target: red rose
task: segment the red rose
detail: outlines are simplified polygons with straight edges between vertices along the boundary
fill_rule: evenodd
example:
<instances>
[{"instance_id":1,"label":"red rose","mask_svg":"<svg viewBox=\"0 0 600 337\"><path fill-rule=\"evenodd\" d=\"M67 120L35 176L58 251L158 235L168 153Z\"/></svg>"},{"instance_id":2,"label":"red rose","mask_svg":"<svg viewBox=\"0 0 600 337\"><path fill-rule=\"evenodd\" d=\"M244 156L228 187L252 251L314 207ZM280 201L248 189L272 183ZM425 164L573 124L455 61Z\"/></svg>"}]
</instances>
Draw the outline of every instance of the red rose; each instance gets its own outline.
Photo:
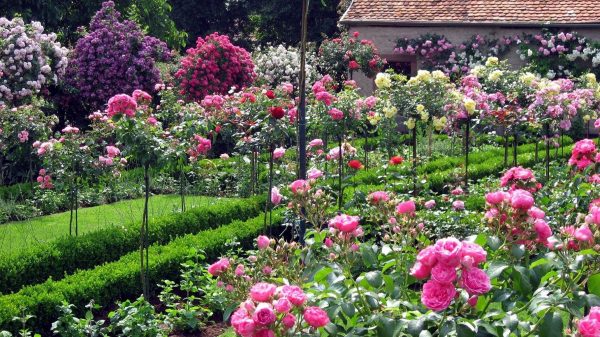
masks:
<instances>
[{"instance_id":1,"label":"red rose","mask_svg":"<svg viewBox=\"0 0 600 337\"><path fill-rule=\"evenodd\" d=\"M389 163L391 165L398 165L402 164L404 159L400 156L394 156L390 158Z\"/></svg>"},{"instance_id":2,"label":"red rose","mask_svg":"<svg viewBox=\"0 0 600 337\"><path fill-rule=\"evenodd\" d=\"M363 164L358 160L351 160L348 162L348 166L353 169L358 170L363 168Z\"/></svg>"},{"instance_id":3,"label":"red rose","mask_svg":"<svg viewBox=\"0 0 600 337\"><path fill-rule=\"evenodd\" d=\"M352 70L356 70L360 68L360 65L355 61L353 60L349 62L349 68Z\"/></svg>"},{"instance_id":4,"label":"red rose","mask_svg":"<svg viewBox=\"0 0 600 337\"><path fill-rule=\"evenodd\" d=\"M269 99L273 99L275 98L275 94L272 90L268 90L265 94Z\"/></svg>"},{"instance_id":5,"label":"red rose","mask_svg":"<svg viewBox=\"0 0 600 337\"><path fill-rule=\"evenodd\" d=\"M285 113L284 109L283 108L279 106L274 106L276 107L270 107L269 110L271 117L275 119L280 119L284 117Z\"/></svg>"}]
</instances>

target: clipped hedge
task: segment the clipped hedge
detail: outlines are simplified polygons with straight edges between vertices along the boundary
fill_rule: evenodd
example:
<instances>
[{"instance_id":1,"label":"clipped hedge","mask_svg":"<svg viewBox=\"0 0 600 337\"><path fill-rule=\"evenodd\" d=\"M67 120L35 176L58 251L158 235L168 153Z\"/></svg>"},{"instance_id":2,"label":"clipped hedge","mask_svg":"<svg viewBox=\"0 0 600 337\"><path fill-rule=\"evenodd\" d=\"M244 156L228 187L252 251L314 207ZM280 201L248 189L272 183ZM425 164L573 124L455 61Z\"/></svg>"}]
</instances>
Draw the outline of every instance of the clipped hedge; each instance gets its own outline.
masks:
<instances>
[{"instance_id":1,"label":"clipped hedge","mask_svg":"<svg viewBox=\"0 0 600 337\"><path fill-rule=\"evenodd\" d=\"M139 252L132 252L122 257L117 261L105 264L90 270L80 271L59 281L49 280L41 284L26 287L13 294L0 296L0 329L16 332L20 324L12 319L22 314L21 308L26 308L27 313L36 316L30 322L34 325L34 329L41 332L48 331L51 323L56 320L59 314L57 308L64 300L82 309L92 298L97 304L104 306L111 304L115 301L139 296L141 292L139 268ZM165 278L174 279L179 273L182 264L196 249L202 249L211 261L227 250L226 242L236 237L247 248L264 229L263 216L261 215L245 221L235 221L227 225L178 238L166 245L151 245L149 265L150 273L150 284L154 285ZM275 211L273 215L274 224L280 224L283 218L280 211Z\"/></svg>"},{"instance_id":2,"label":"clipped hedge","mask_svg":"<svg viewBox=\"0 0 600 337\"><path fill-rule=\"evenodd\" d=\"M139 221L117 226L111 226L76 237L65 236L46 244L33 247L17 254L0 257L0 291L5 294L17 290L25 285L40 283L51 277L56 280L79 269L87 269L103 263L116 260L123 255L137 249L139 245ZM164 244L176 237L216 227L234 220L244 220L255 216L260 213L265 200L264 196L245 199L226 199L218 200L215 204L193 208L185 212L166 216L150 221L149 228L149 243Z\"/></svg>"}]
</instances>

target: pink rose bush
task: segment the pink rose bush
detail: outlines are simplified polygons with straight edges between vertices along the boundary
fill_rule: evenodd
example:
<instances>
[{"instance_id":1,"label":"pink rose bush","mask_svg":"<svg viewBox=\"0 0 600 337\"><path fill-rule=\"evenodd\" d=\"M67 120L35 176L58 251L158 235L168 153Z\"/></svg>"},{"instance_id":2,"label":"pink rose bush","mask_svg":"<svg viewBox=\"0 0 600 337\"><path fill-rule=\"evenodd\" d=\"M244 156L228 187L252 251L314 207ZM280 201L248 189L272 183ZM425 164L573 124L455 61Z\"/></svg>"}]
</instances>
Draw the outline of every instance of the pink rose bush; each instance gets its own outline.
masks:
<instances>
[{"instance_id":1,"label":"pink rose bush","mask_svg":"<svg viewBox=\"0 0 600 337\"><path fill-rule=\"evenodd\" d=\"M600 307L591 307L589 314L579 321L577 328L579 333L581 337L596 337L600 335Z\"/></svg>"},{"instance_id":2,"label":"pink rose bush","mask_svg":"<svg viewBox=\"0 0 600 337\"><path fill-rule=\"evenodd\" d=\"M416 262L409 273L417 279L429 279L423 286L421 297L422 303L428 308L435 311L441 311L447 309L455 299L457 294L457 287L463 289L471 296L478 296L483 295L490 291L491 287L490 279L484 271L477 266L486 261L487 253L483 248L476 244L451 238L439 239L435 244L422 249L417 256Z\"/></svg>"},{"instance_id":3,"label":"pink rose bush","mask_svg":"<svg viewBox=\"0 0 600 337\"><path fill-rule=\"evenodd\" d=\"M231 323L237 335L244 337L285 336L311 328L315 329L323 327L330 322L327 312L318 307L306 306L307 297L300 287L292 285L277 286L270 283L261 282L253 285L250 290L248 299L242 302L231 318Z\"/></svg>"},{"instance_id":4,"label":"pink rose bush","mask_svg":"<svg viewBox=\"0 0 600 337\"><path fill-rule=\"evenodd\" d=\"M534 193L543 186L537 181L532 170L520 167L513 167L506 171L500 180L500 184L502 187L506 187L511 190L520 189L526 190L532 193Z\"/></svg>"},{"instance_id":5,"label":"pink rose bush","mask_svg":"<svg viewBox=\"0 0 600 337\"><path fill-rule=\"evenodd\" d=\"M568 161L568 165L573 166L579 171L583 171L584 170L591 165L596 163L598 153L594 141L590 139L584 139L577 142L573 148L571 156Z\"/></svg>"}]
</instances>

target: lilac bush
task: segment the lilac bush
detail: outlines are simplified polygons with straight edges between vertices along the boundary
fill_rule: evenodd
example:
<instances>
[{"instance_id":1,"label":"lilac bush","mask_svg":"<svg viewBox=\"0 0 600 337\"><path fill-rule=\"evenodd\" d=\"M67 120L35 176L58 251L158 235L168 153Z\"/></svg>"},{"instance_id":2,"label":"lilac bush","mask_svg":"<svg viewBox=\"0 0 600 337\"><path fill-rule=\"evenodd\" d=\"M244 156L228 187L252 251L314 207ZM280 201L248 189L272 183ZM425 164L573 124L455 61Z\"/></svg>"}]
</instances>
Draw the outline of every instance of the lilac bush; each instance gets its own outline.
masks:
<instances>
[{"instance_id":1,"label":"lilac bush","mask_svg":"<svg viewBox=\"0 0 600 337\"><path fill-rule=\"evenodd\" d=\"M67 49L61 46L56 40L56 34L43 34L44 28L38 21L27 25L20 17L9 20L2 16L0 20L0 105L9 105L16 106L27 102L34 95L45 89L49 85L55 83L58 76L64 74L68 62L67 57Z\"/></svg>"},{"instance_id":2,"label":"lilac bush","mask_svg":"<svg viewBox=\"0 0 600 337\"><path fill-rule=\"evenodd\" d=\"M66 77L67 84L73 87L77 92L80 98L93 108L100 108L110 97L123 92L132 92L137 89L153 92L156 84L160 82L160 74L155 62L168 61L171 57L171 53L164 42L154 37L144 35L136 23L128 20L120 21L121 14L116 10L114 2L106 1L91 20L89 33L78 41Z\"/></svg>"}]
</instances>

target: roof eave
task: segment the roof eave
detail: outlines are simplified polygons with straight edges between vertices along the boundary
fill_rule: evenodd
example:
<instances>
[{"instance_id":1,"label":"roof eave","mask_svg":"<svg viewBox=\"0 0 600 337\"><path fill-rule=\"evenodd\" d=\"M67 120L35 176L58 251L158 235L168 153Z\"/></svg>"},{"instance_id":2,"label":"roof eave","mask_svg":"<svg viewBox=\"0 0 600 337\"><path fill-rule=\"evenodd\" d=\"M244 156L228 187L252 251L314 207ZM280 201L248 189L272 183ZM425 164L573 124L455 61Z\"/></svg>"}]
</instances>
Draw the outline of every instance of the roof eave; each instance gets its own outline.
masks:
<instances>
[{"instance_id":1,"label":"roof eave","mask_svg":"<svg viewBox=\"0 0 600 337\"><path fill-rule=\"evenodd\" d=\"M499 21L475 22L437 21L439 22L423 21L406 21L388 20L356 19L347 19L343 18L340 21L341 24L351 26L384 26L407 27L421 27L454 26L458 27L467 26L493 26L530 27L575 27L582 28L593 27L595 28L600 27L600 22L583 22L579 23L561 22L521 22Z\"/></svg>"}]
</instances>

